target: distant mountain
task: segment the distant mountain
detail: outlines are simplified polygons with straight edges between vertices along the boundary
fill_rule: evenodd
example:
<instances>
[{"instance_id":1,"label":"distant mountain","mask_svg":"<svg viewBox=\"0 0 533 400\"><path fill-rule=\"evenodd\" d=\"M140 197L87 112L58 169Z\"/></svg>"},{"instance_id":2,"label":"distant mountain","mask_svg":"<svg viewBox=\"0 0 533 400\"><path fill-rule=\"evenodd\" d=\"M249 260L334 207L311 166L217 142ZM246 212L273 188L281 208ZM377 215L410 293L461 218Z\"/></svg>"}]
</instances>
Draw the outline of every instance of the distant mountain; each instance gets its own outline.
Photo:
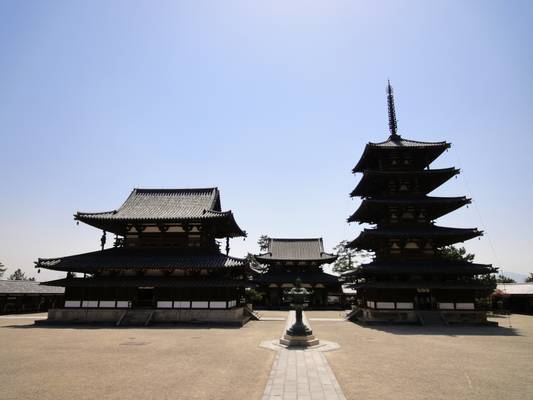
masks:
<instances>
[{"instance_id":1,"label":"distant mountain","mask_svg":"<svg viewBox=\"0 0 533 400\"><path fill-rule=\"evenodd\" d=\"M506 271L500 271L500 273L515 280L518 283L524 283L529 274L517 273Z\"/></svg>"}]
</instances>

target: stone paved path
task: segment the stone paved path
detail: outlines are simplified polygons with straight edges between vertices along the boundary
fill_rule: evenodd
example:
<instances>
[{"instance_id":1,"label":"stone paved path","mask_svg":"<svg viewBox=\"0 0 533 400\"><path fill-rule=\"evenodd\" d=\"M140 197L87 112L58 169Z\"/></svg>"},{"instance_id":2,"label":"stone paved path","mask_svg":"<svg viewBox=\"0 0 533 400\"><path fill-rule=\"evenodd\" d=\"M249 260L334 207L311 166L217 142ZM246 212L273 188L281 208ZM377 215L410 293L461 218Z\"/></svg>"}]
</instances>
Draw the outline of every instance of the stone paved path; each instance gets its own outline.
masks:
<instances>
[{"instance_id":1,"label":"stone paved path","mask_svg":"<svg viewBox=\"0 0 533 400\"><path fill-rule=\"evenodd\" d=\"M280 349L277 353L265 390L262 400L337 400L346 399L325 357L322 352L314 350L294 350Z\"/></svg>"}]
</instances>

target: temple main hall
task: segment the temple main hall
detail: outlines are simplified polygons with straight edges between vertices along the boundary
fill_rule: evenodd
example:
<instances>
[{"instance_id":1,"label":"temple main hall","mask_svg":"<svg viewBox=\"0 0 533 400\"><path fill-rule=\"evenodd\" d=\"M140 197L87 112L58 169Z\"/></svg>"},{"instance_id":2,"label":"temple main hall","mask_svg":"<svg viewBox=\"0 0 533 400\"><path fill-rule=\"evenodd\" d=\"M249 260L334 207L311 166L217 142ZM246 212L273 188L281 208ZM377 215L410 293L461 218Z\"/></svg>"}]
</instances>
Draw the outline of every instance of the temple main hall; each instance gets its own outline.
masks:
<instances>
[{"instance_id":1,"label":"temple main hall","mask_svg":"<svg viewBox=\"0 0 533 400\"><path fill-rule=\"evenodd\" d=\"M112 322L117 324L163 322L198 321L234 323L241 323L246 320L242 303L245 288L252 284L248 281L249 267L245 259L229 256L229 242L231 238L243 237L247 234L239 227L231 211L222 211L220 195L218 188L196 189L134 189L121 207L115 210L95 213L77 212L74 219L103 231L101 250L87 253L38 260L35 267L67 272L65 278L47 282L47 285L65 287L64 307L49 310L50 321ZM107 232L116 235L113 247L104 249ZM219 247L225 243L224 253Z\"/></svg>"}]
</instances>

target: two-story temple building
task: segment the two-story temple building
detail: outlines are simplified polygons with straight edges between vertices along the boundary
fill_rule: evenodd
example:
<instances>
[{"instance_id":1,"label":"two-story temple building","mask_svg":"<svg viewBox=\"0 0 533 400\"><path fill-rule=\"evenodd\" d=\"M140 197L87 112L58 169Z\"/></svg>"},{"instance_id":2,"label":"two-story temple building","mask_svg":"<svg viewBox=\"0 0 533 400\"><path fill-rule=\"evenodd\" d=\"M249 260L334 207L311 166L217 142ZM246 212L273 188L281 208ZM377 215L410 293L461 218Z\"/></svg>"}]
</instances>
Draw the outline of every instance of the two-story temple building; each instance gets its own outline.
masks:
<instances>
[{"instance_id":1,"label":"two-story temple building","mask_svg":"<svg viewBox=\"0 0 533 400\"><path fill-rule=\"evenodd\" d=\"M435 317L442 318L449 322L484 322L486 299L495 287L489 276L497 270L490 265L478 264L451 259L443 254L442 248L480 236L482 232L475 228L457 228L437 226L434 220L472 202L466 197L435 197L428 194L460 172L455 168L430 169L430 164L451 146L446 142L426 142L404 139L397 132L397 128L392 87L388 84L388 103L390 136L386 141L378 143L368 143L360 160L354 168L352 173L362 173L362 178L350 196L363 198L361 205L347 221L374 225L369 229L365 228L348 247L375 252L373 262L361 265L345 276L357 293L360 311L358 318L367 321L414 321Z\"/></svg>"},{"instance_id":2,"label":"two-story temple building","mask_svg":"<svg viewBox=\"0 0 533 400\"><path fill-rule=\"evenodd\" d=\"M82 254L38 260L35 267L67 272L65 279L47 282L48 286L65 286L64 308L49 310L49 320L126 323L131 322L144 322L215 321L239 323L245 320L241 302L245 287L251 285L247 278L249 272L247 262L243 259L229 256L229 239L247 235L237 224L231 211L222 211L219 190L215 188L201 189L134 189L122 206L112 211L95 213L77 212L74 219L102 230L102 250ZM114 247L104 249L106 236L105 231L116 235ZM217 239L225 239L225 254L220 251Z\"/></svg>"},{"instance_id":3,"label":"two-story temple building","mask_svg":"<svg viewBox=\"0 0 533 400\"><path fill-rule=\"evenodd\" d=\"M266 266L266 272L254 276L254 283L258 284L258 290L265 295L261 304L271 308L288 307L290 302L284 292L293 287L296 279L300 279L303 287L309 289L312 293L309 300L309 306L321 308L331 306L337 307L341 305L342 297L342 288L337 276L325 273L322 269L323 265L334 262L337 256L325 252L322 238L291 239L269 238L267 252L253 256L259 263Z\"/></svg>"}]
</instances>

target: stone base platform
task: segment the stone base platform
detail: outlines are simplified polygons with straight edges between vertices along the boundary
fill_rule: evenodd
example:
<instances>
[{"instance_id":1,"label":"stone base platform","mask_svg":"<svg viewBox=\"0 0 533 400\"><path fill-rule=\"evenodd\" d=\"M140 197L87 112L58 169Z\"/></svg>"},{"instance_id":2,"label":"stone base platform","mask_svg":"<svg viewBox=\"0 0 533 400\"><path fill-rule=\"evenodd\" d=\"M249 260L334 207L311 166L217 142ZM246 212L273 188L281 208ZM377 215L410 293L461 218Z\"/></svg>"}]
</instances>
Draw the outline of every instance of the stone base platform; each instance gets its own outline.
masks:
<instances>
[{"instance_id":1,"label":"stone base platform","mask_svg":"<svg viewBox=\"0 0 533 400\"><path fill-rule=\"evenodd\" d=\"M358 321L366 323L413 323L426 325L426 321L421 320L440 320L442 324L468 324L491 325L487 321L486 311L477 310L429 311L405 310L382 310L366 308L359 308L351 313L351 321ZM424 314L422 318L420 314Z\"/></svg>"},{"instance_id":2,"label":"stone base platform","mask_svg":"<svg viewBox=\"0 0 533 400\"><path fill-rule=\"evenodd\" d=\"M294 336L285 334L282 338L279 339L280 344L290 347L308 347L315 346L319 344L319 340L312 335L302 336Z\"/></svg>"},{"instance_id":3,"label":"stone base platform","mask_svg":"<svg viewBox=\"0 0 533 400\"><path fill-rule=\"evenodd\" d=\"M493 326L499 324L496 322L487 320L487 311L461 311L457 310L452 312L444 311L441 312L442 318L449 324L469 324L486 325Z\"/></svg>"},{"instance_id":4,"label":"stone base platform","mask_svg":"<svg viewBox=\"0 0 533 400\"><path fill-rule=\"evenodd\" d=\"M335 342L320 340L318 344L312 346L304 347L300 347L288 346L280 343L280 340L267 340L260 343L259 347L275 351L286 350L294 350L315 351L324 352L336 350L340 348L339 344Z\"/></svg>"},{"instance_id":5,"label":"stone base platform","mask_svg":"<svg viewBox=\"0 0 533 400\"><path fill-rule=\"evenodd\" d=\"M418 323L419 320L415 311L413 310L381 310L366 308L358 308L353 315L352 320L364 322L375 322L398 323Z\"/></svg>"},{"instance_id":6,"label":"stone base platform","mask_svg":"<svg viewBox=\"0 0 533 400\"><path fill-rule=\"evenodd\" d=\"M308 335L293 335L286 333L293 325L296 321L296 314L294 310L289 312L283 336L279 339L279 343L284 346L289 347L294 347L305 348L319 345L319 340L313 335L311 330ZM302 320L305 325L310 329L311 329L310 324L305 314L306 313L302 313Z\"/></svg>"},{"instance_id":7,"label":"stone base platform","mask_svg":"<svg viewBox=\"0 0 533 400\"><path fill-rule=\"evenodd\" d=\"M210 323L242 326L249 320L249 316L245 315L243 306L229 309L143 309L88 309L58 308L48 310L48 320L39 321L43 323L103 323L117 325L146 325L170 323Z\"/></svg>"}]
</instances>

